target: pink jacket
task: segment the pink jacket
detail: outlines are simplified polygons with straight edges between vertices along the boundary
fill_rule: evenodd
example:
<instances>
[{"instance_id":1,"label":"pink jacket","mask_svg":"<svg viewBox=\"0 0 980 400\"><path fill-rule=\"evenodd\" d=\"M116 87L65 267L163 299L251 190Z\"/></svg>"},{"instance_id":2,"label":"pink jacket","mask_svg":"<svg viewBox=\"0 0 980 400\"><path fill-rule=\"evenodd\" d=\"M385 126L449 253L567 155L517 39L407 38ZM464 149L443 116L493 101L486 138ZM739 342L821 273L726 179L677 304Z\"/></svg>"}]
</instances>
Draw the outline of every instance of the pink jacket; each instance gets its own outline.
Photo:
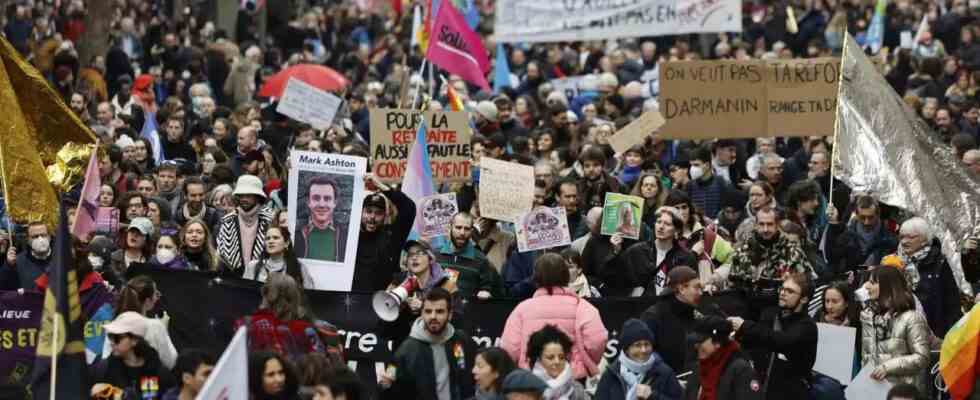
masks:
<instances>
[{"instance_id":1,"label":"pink jacket","mask_svg":"<svg viewBox=\"0 0 980 400\"><path fill-rule=\"evenodd\" d=\"M571 359L575 380L597 375L599 363L605 349L608 333L596 308L587 301L579 298L574 292L566 288L552 288L552 295L548 294L547 289L538 288L532 298L519 303L508 317L501 340L503 349L518 363L520 368L529 369L527 351L528 340L532 334L548 324L554 325L569 336L573 341Z\"/></svg>"}]
</instances>

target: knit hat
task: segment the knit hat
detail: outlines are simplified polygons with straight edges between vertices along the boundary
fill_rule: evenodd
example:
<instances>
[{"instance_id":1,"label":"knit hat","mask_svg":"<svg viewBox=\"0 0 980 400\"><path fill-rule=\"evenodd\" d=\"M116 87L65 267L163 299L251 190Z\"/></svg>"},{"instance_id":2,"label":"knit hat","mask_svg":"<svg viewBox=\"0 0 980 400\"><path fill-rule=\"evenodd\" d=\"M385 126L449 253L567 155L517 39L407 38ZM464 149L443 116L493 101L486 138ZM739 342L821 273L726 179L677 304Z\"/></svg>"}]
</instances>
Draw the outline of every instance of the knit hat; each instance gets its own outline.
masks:
<instances>
[{"instance_id":1,"label":"knit hat","mask_svg":"<svg viewBox=\"0 0 980 400\"><path fill-rule=\"evenodd\" d=\"M503 380L501 389L504 394L519 392L529 392L542 393L548 389L548 385L538 377L528 370L522 369L515 369L506 376Z\"/></svg>"},{"instance_id":2,"label":"knit hat","mask_svg":"<svg viewBox=\"0 0 980 400\"><path fill-rule=\"evenodd\" d=\"M677 266L670 270L668 274L667 285L671 287L674 287L678 285L682 285L699 278L698 273L692 268L688 266Z\"/></svg>"},{"instance_id":3,"label":"knit hat","mask_svg":"<svg viewBox=\"0 0 980 400\"><path fill-rule=\"evenodd\" d=\"M493 102L487 101L481 101L476 105L475 109L476 113L480 115L485 119L492 121L496 120L498 115L498 111L497 107Z\"/></svg>"},{"instance_id":4,"label":"knit hat","mask_svg":"<svg viewBox=\"0 0 980 400\"><path fill-rule=\"evenodd\" d=\"M644 340L650 341L652 344L654 341L654 335L647 325L647 324L640 320L635 318L631 318L626 321L623 326L620 335L620 349L626 349L635 343Z\"/></svg>"}]
</instances>

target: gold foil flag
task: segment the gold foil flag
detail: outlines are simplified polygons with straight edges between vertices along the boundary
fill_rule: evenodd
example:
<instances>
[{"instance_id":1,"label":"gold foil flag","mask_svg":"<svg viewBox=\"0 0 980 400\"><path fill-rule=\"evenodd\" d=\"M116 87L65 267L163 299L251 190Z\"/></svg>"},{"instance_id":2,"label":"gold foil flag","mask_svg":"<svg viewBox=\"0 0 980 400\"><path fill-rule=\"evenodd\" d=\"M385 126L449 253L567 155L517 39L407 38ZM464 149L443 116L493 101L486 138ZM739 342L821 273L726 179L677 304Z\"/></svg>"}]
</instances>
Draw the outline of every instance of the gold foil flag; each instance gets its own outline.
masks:
<instances>
[{"instance_id":1,"label":"gold foil flag","mask_svg":"<svg viewBox=\"0 0 980 400\"><path fill-rule=\"evenodd\" d=\"M95 143L95 136L68 107L39 71L24 60L6 39L0 38L0 107L4 114L0 121L0 173L4 189L8 215L15 223L43 222L53 229L58 219L58 194L55 187L48 183L45 166L57 164L57 153L71 141L77 145Z\"/></svg>"}]
</instances>

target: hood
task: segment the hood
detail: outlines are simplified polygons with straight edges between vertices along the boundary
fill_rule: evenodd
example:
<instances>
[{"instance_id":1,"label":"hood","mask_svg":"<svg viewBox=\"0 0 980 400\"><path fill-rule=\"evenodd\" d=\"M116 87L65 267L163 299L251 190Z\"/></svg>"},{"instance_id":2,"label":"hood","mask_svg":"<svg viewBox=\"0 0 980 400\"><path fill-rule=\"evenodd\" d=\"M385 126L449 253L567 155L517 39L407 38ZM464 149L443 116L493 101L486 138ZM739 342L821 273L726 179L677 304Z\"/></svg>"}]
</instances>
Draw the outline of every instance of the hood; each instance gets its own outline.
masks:
<instances>
[{"instance_id":1,"label":"hood","mask_svg":"<svg viewBox=\"0 0 980 400\"><path fill-rule=\"evenodd\" d=\"M447 322L446 328L440 336L434 336L425 329L425 324L423 318L419 317L415 321L412 326L410 333L410 337L432 345L437 345L445 343L455 334L455 330L451 322Z\"/></svg>"}]
</instances>

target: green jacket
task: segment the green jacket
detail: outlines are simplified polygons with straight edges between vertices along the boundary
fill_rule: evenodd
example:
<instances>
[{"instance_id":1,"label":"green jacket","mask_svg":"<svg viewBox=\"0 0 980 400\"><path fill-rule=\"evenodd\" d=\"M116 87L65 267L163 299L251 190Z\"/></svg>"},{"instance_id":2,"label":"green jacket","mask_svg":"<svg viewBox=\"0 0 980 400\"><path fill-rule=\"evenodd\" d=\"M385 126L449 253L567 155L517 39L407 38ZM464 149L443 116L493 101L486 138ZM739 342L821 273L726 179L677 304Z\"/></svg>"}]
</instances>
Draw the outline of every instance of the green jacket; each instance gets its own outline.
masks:
<instances>
[{"instance_id":1,"label":"green jacket","mask_svg":"<svg viewBox=\"0 0 980 400\"><path fill-rule=\"evenodd\" d=\"M473 298L480 290L486 290L495 298L505 297L507 293L501 277L482 252L478 250L472 240L468 241L464 248L457 251L450 240L446 240L437 256L437 261L446 271L451 278L455 276L457 288L461 297L465 299Z\"/></svg>"}]
</instances>

